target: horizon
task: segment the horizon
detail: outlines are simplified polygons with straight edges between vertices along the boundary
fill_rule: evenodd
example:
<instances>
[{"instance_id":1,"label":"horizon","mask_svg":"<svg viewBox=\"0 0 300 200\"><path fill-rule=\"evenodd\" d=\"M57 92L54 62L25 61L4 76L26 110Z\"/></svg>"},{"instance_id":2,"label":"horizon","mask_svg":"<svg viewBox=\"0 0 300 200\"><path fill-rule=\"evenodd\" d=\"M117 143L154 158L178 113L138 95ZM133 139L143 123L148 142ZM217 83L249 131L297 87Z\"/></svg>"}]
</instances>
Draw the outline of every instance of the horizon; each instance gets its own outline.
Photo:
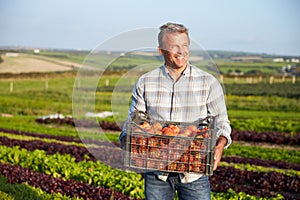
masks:
<instances>
[{"instance_id":1,"label":"horizon","mask_svg":"<svg viewBox=\"0 0 300 200\"><path fill-rule=\"evenodd\" d=\"M246 52L296 56L300 56L300 28L298 20L300 16L300 2L296 0L281 1L277 0L267 0L261 1L257 0L245 1L232 0L224 1L203 1L195 2L187 0L179 5L175 2L154 0L150 2L143 2L132 0L126 2L113 0L100 2L93 0L87 2L82 0L74 2L70 0L60 1L56 0L39 2L35 0L25 1L14 0L6 1L0 1L0 46L27 47L57 49L71 49L92 50L100 44L127 31L152 27L158 31L159 26L167 22L183 23L189 30L190 37L209 50Z\"/></svg>"},{"instance_id":2,"label":"horizon","mask_svg":"<svg viewBox=\"0 0 300 200\"><path fill-rule=\"evenodd\" d=\"M13 50L13 51L32 50L39 49L37 50L56 51L60 52L69 51L88 52L92 53L93 49L82 49L62 48L54 48L42 47L22 46L1 46L0 44L0 50L5 51ZM234 53L249 54L245 56L261 55L260 56L264 55L274 57L291 57L295 58L299 57L300 59L300 54L298 55L280 54L260 52L256 52L237 50L224 50L210 49L206 49L203 51L212 52L221 52ZM125 51L119 50L115 50L111 52L121 53ZM110 50L108 50L101 50L101 52L106 52ZM157 52L155 51L148 51L151 52Z\"/></svg>"}]
</instances>

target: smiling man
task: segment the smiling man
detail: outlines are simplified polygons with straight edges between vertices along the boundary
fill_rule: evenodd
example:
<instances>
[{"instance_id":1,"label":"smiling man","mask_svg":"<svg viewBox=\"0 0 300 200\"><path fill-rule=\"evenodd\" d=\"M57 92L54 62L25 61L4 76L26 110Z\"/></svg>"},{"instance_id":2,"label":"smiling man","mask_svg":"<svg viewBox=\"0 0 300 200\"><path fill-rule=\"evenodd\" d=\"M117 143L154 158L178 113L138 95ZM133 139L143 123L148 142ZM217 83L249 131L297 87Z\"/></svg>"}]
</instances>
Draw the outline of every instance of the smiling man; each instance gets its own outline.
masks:
<instances>
[{"instance_id":1,"label":"smiling man","mask_svg":"<svg viewBox=\"0 0 300 200\"><path fill-rule=\"evenodd\" d=\"M164 64L161 66L143 75L139 78L134 88L132 95L132 102L129 111L128 119L130 119L136 109L146 112L154 119L163 121L190 122L194 122L210 115L215 117L218 140L216 146L214 156L214 169L215 171L220 162L224 148L227 148L231 142L231 129L227 114L223 91L221 86L217 79L210 74L194 66L189 63L190 45L190 41L187 28L180 24L172 23L168 23L160 26L160 32L158 36L158 51L164 56ZM145 195L147 200L170 200L174 199L177 189L180 200L205 200L210 199L210 185L208 177L202 174L184 173L167 173L159 171L145 172ZM126 133L126 122L120 136L121 145L124 145L124 140Z\"/></svg>"},{"instance_id":2,"label":"smiling man","mask_svg":"<svg viewBox=\"0 0 300 200\"><path fill-rule=\"evenodd\" d=\"M169 24L164 25L161 27L161 31L159 34L159 44L158 51L164 56L165 64L168 70L172 73L172 77L176 80L178 79L180 75L185 69L188 65L189 53L189 48L190 42L187 31L184 26L180 25L177 25L169 23Z\"/></svg>"}]
</instances>

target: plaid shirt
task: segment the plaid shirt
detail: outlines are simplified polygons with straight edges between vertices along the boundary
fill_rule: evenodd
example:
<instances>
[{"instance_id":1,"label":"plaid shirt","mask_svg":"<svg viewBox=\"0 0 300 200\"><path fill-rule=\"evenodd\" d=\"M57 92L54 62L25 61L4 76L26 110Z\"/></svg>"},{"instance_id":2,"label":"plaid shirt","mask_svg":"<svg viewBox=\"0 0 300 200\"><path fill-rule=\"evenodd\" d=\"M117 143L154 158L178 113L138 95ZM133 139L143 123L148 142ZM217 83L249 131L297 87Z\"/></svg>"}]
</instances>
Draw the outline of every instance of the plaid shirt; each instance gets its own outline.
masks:
<instances>
[{"instance_id":1,"label":"plaid shirt","mask_svg":"<svg viewBox=\"0 0 300 200\"><path fill-rule=\"evenodd\" d=\"M217 138L221 135L227 138L226 149L231 143L231 136L230 138L231 129L227 114L227 111L222 88L220 84L216 78L210 74L190 64L185 70L177 81L173 80L165 66L162 66L151 71L141 76L135 86L132 95L132 103L129 110L129 118L136 109L146 112L154 119L161 121L194 122L200 119L207 117L208 115L215 116L216 127L217 131ZM125 124L120 137L121 138L126 135L126 126ZM188 177L185 182L190 182L197 178Z\"/></svg>"}]
</instances>

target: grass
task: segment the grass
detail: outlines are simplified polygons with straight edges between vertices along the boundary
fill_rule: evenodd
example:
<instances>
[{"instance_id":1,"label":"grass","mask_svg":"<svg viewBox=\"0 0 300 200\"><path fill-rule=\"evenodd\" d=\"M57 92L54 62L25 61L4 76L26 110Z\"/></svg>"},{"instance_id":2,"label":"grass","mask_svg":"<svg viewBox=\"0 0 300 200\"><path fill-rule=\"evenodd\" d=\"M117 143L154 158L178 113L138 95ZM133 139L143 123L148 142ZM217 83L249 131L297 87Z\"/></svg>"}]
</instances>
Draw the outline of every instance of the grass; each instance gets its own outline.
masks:
<instances>
[{"instance_id":1,"label":"grass","mask_svg":"<svg viewBox=\"0 0 300 200\"><path fill-rule=\"evenodd\" d=\"M87 51L56 51L44 50L40 50L40 52L39 54L35 54L35 56L43 57L44 59L51 58L47 60L52 60L54 59L62 61L72 62L76 63L81 64L89 52ZM31 51L27 51L24 53L29 54L33 54L33 52Z\"/></svg>"},{"instance_id":2,"label":"grass","mask_svg":"<svg viewBox=\"0 0 300 200\"><path fill-rule=\"evenodd\" d=\"M88 138L98 140L108 140L114 142L118 142L119 133L105 131L105 133L98 128L89 128L78 130L74 127L70 125L47 124L42 124L35 122L36 116L16 116L12 117L0 117L0 127L11 130L17 130L25 132L31 132L40 134L44 134L58 136L67 136L71 137L84 139Z\"/></svg>"},{"instance_id":3,"label":"grass","mask_svg":"<svg viewBox=\"0 0 300 200\"><path fill-rule=\"evenodd\" d=\"M248 112L253 111L265 112L268 114L271 112L277 112L277 111L282 114L284 112L299 112L300 111L300 107L299 100L297 99L289 98L274 96L245 96L227 95L226 98L227 106L229 110L248 111ZM280 118L281 115L276 116ZM298 113L295 113L296 117Z\"/></svg>"},{"instance_id":4,"label":"grass","mask_svg":"<svg viewBox=\"0 0 300 200\"><path fill-rule=\"evenodd\" d=\"M0 127L3 128L15 130L18 130L26 132L31 132L45 134L61 136L65 136L78 137L78 134L75 128L71 126L65 126L53 125L40 124L36 122L35 123L36 116L15 116L13 117L0 117Z\"/></svg>"},{"instance_id":5,"label":"grass","mask_svg":"<svg viewBox=\"0 0 300 200\"><path fill-rule=\"evenodd\" d=\"M32 119L42 115L54 114L59 112L65 115L71 115L73 111L72 103L74 82L77 74L65 76L57 75L47 79L43 77L8 79L4 79L0 80L0 113L5 113L20 117L24 116L25 122L28 117ZM286 120L290 120L295 121L300 118L300 106L297 99L273 96L247 96L227 95L226 98L229 116L231 118L240 120L257 118L270 119L277 121ZM84 91L80 95L82 102L74 106L90 109L85 111L95 112L108 111L119 111L120 116L118 121L123 121L126 117L128 108L130 101L130 92L122 92L114 91L114 94L110 91ZM98 86L101 90L106 87L111 89L115 85L123 86L127 84L127 88L132 88L129 77L126 82L118 82L120 77L115 75L111 75L100 78L94 87ZM95 83L86 82L82 88L87 88ZM13 91L10 93L10 83L13 82L14 86ZM48 82L48 88L46 89L45 84L46 80ZM90 103L87 108L84 102ZM106 79L109 83L109 87L107 85ZM30 120L26 122L30 124ZM97 77L95 76L95 81Z\"/></svg>"},{"instance_id":6,"label":"grass","mask_svg":"<svg viewBox=\"0 0 300 200\"><path fill-rule=\"evenodd\" d=\"M144 72L145 68L138 65L153 63L156 65L162 64L158 57L139 56L128 54L122 57L115 53L111 54L102 53L98 54L90 54L87 52L67 51L63 52L53 51L41 51L38 56L47 59L65 61L69 61L80 63L84 61L88 64L96 66L100 60L102 64L109 63L109 68L116 71L107 71L101 77L101 69L95 74L89 75L72 72L62 73L56 73L28 75L20 75L12 76L0 79L0 113L10 114L15 116L9 119L0 118L0 125L5 127L7 122L11 128L13 126L17 129L50 132L51 128L55 130L58 134L76 135L76 130L66 127L67 130L62 130L63 127L48 127L35 124L34 119L39 116L52 114L60 112L64 115L73 115L74 108L81 109L85 112L117 111L120 115L115 119L119 122L125 120L130 101L131 91L137 77ZM286 120L295 121L300 118L300 105L297 98L290 98L275 96L264 96L252 95L244 96L231 94L226 96L229 118L241 121L260 118L266 120L282 121ZM215 60L221 69L225 67L230 67L242 69L262 69L265 65L269 69L279 69L283 63L273 63L270 59L266 59L261 62L234 62L227 60ZM239 82L231 77L224 77L224 83L236 86L232 89L236 92L241 92L236 90L239 86ZM125 67L127 71L119 71L116 69ZM243 84L243 91L247 91L247 85ZM244 77L237 80L244 84ZM79 100L74 105L73 100ZM299 83L294 88L297 90ZM281 88L274 88L279 91ZM75 83L77 89L74 90ZM262 83L259 87L264 87Z\"/></svg>"},{"instance_id":7,"label":"grass","mask_svg":"<svg viewBox=\"0 0 300 200\"><path fill-rule=\"evenodd\" d=\"M281 63L277 62L277 63L269 59L261 59L263 60L259 62L243 61L233 61L222 59L216 59L215 62L218 66L220 71L224 73L228 73L229 71L233 72L237 70L245 73L249 72L253 70L256 70L264 74L274 74L284 66L291 63L287 63L283 62Z\"/></svg>"},{"instance_id":8,"label":"grass","mask_svg":"<svg viewBox=\"0 0 300 200\"><path fill-rule=\"evenodd\" d=\"M292 121L299 121L300 117L300 113L299 112L295 112L289 111L291 112L281 111L275 111L255 110L233 110L229 109L228 112L229 118L232 119L244 120L245 119L271 119L275 121L287 120Z\"/></svg>"}]
</instances>

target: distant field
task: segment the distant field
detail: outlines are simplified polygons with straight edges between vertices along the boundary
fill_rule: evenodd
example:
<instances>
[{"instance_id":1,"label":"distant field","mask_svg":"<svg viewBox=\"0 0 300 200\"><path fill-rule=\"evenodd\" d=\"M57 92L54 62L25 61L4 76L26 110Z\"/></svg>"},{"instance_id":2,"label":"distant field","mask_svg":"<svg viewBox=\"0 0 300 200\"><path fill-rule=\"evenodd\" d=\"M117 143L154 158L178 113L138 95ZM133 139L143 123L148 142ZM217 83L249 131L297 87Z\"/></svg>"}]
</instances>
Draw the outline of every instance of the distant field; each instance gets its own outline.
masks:
<instances>
[{"instance_id":1,"label":"distant field","mask_svg":"<svg viewBox=\"0 0 300 200\"><path fill-rule=\"evenodd\" d=\"M7 55L3 55L2 58L4 60L0 65L0 73L13 73L11 74L26 73L39 72L41 73L46 72L50 72L69 71L74 69L80 67L80 64L72 62L59 60L59 59L45 57L43 56L18 53L19 54Z\"/></svg>"},{"instance_id":2,"label":"distant field","mask_svg":"<svg viewBox=\"0 0 300 200\"><path fill-rule=\"evenodd\" d=\"M135 79L139 74L130 75L126 76L135 66L144 63L161 63L160 58L150 57L135 54L131 55L121 56L117 53L111 54L104 52L97 54L89 55L88 52L76 52L42 51L37 55L32 52L26 52L19 52L17 56L6 57L4 52L1 57L5 61L0 64L0 75L2 72L0 83L0 113L6 113L16 115L41 115L59 112L66 114L72 114L72 102L73 88L75 83L77 72L82 62L86 62L95 68L100 60L106 63L110 62L109 71L101 77L97 74L92 74L92 79L95 80L99 79L96 88L92 88L90 84L81 82L85 89L89 89L97 90L96 95L96 107L97 111L111 111L111 96L117 85L127 97L132 89ZM271 118L275 120L293 120L293 111L297 120L300 108L298 103L300 86L298 79L296 84L292 84L290 78L286 78L286 84L280 76L271 86L269 83L269 75L263 75L262 81L258 84L252 83L247 83L247 77L241 76L237 78L224 75L224 85L227 96L227 101L230 117L243 120L243 119L256 118L258 115L263 118ZM272 65L272 61L268 58L261 62L236 62L220 60L220 64L235 67L242 66L240 67L250 66L256 69L260 66L268 65ZM12 76L8 79L5 79L4 73L24 73L26 74ZM273 66L278 69L282 65L277 63ZM33 72L40 72L33 76ZM85 60L88 54L90 59ZM45 79L45 72L48 73Z\"/></svg>"},{"instance_id":3,"label":"distant field","mask_svg":"<svg viewBox=\"0 0 300 200\"><path fill-rule=\"evenodd\" d=\"M27 50L16 52L19 56L13 56L7 57L6 54L8 52L1 50L0 55L5 62L0 63L0 73L19 73L42 72L50 72L65 71L80 67L82 64L100 68L106 67L109 69L116 70L131 69L138 66L142 66L146 64L150 64L159 65L163 62L162 57L156 54L129 52L125 53L121 52L101 52L77 51L61 51L41 50L38 54L34 54L33 51ZM230 54L235 56L239 53L218 52L218 56L215 56L216 52L213 52L214 60L208 59L194 53L191 56L191 62L197 66L207 70L214 70L216 69L223 74L241 72L248 75L257 75L266 76L278 74L283 66L292 65L295 63L283 62L273 62L272 57L263 57L266 55L261 55L261 59L258 61L245 60L237 61L232 60ZM215 62L217 66L213 66ZM243 55L246 53L240 53Z\"/></svg>"}]
</instances>

